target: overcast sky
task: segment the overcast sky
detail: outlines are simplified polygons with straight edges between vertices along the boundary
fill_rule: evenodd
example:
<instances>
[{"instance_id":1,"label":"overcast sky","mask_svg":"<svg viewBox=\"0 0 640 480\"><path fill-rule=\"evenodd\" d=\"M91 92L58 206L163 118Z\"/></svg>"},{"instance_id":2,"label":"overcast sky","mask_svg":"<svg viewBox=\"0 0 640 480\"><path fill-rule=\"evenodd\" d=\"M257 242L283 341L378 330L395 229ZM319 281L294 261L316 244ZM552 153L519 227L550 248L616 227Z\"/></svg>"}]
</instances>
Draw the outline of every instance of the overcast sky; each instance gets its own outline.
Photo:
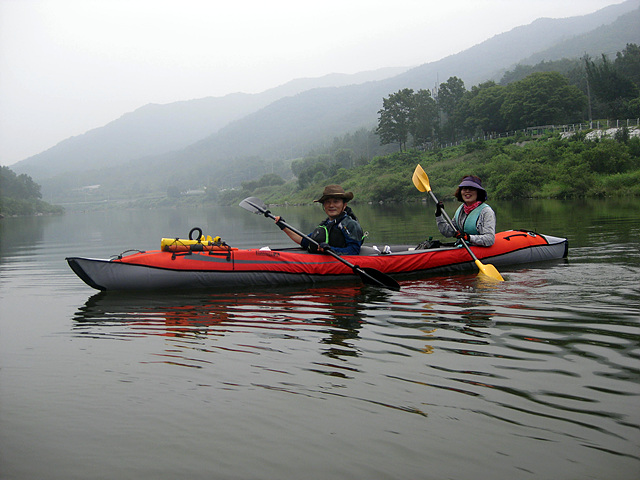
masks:
<instances>
[{"instance_id":1,"label":"overcast sky","mask_svg":"<svg viewBox=\"0 0 640 480\"><path fill-rule=\"evenodd\" d=\"M494 36L542 17L560 18L590 13L623 0L199 0L0 0L0 164L8 165L48 149L64 139L101 126L148 103L166 103L238 92L257 93L301 77L317 77L332 73L351 73L393 66L414 66L434 61L466 49Z\"/></svg>"}]
</instances>

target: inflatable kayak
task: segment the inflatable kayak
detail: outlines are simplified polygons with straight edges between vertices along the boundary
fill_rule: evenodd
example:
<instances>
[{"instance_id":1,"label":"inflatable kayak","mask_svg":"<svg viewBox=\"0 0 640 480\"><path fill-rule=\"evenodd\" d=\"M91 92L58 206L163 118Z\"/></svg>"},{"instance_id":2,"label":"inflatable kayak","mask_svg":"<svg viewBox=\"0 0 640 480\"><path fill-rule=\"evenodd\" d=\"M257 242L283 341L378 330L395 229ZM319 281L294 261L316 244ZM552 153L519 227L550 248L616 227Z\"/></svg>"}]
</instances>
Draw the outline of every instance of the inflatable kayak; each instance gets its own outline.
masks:
<instances>
[{"instance_id":1,"label":"inflatable kayak","mask_svg":"<svg viewBox=\"0 0 640 480\"><path fill-rule=\"evenodd\" d=\"M330 255L309 253L299 248L271 249L267 247L252 249L241 249L230 247L216 237L216 241L183 241L176 239L172 242L163 239L161 250L141 251L128 255L119 255L111 259L72 257L66 259L72 270L88 285L99 290L129 290L219 288L301 284L358 280L353 269ZM428 274L439 274L477 270L474 262L466 249L459 246L419 249L405 245L386 247L382 251L364 245L360 255L340 257L361 269L375 269L397 279ZM470 247L478 259L498 267L561 259L567 256L568 244L567 239L521 230L511 230L497 233L495 244L490 247Z\"/></svg>"}]
</instances>

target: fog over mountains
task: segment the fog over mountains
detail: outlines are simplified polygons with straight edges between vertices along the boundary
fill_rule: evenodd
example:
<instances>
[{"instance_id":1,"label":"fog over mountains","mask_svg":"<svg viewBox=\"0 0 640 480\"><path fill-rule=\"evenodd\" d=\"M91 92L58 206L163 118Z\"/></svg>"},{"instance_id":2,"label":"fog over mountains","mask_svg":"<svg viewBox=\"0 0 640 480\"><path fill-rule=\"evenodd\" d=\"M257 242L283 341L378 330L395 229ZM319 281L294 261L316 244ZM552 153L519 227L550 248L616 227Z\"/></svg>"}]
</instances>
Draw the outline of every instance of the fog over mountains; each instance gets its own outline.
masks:
<instances>
[{"instance_id":1,"label":"fog over mountains","mask_svg":"<svg viewBox=\"0 0 640 480\"><path fill-rule=\"evenodd\" d=\"M237 186L241 181L259 177L275 162L286 162L306 154L312 149L331 143L335 137L376 125L383 98L402 88L429 89L453 76L460 77L468 88L490 79L499 80L502 74L519 63L531 64L564 58L575 58L587 54L597 58L602 52L613 56L628 43L640 44L640 0L630 0L587 15L562 19L541 19L496 36L469 49L434 62L407 69L386 69L352 75L328 75L320 78L296 80L259 94L238 93L159 105L150 104L133 111L102 127L68 139L39 154L10 166L17 173L26 173L42 185L44 197L64 197L64 191L94 184L109 188L135 181L138 189L153 190L175 185L181 188L197 188L206 184L220 188ZM245 168L249 158L252 166L264 164L264 168ZM429 45L407 47L429 49Z\"/></svg>"},{"instance_id":2,"label":"fog over mountains","mask_svg":"<svg viewBox=\"0 0 640 480\"><path fill-rule=\"evenodd\" d=\"M389 68L370 72L364 72L352 75L340 74L330 74L319 78L297 79L280 86L258 94L233 93L220 97L209 97L165 104L149 104L128 113L104 126L65 140L46 151L14 164L11 168L21 173L32 171L30 175L41 178L69 171L82 171L122 164L138 158L156 155L184 148L215 133L221 128L282 98L315 88L344 86L387 78L407 70L407 68Z\"/></svg>"}]
</instances>

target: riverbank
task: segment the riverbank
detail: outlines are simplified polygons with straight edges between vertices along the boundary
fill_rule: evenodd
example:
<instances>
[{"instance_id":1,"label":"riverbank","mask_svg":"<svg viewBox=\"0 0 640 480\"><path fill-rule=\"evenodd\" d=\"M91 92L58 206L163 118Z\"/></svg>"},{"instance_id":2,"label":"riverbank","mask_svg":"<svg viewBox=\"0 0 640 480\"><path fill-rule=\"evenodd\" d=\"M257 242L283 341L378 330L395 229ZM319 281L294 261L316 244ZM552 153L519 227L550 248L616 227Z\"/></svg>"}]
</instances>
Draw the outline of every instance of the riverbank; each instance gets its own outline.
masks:
<instances>
[{"instance_id":1,"label":"riverbank","mask_svg":"<svg viewBox=\"0 0 640 480\"><path fill-rule=\"evenodd\" d=\"M140 192L138 197L122 196L96 191L63 204L65 209L86 211L135 208L190 207L210 208L215 205L236 205L245 197L256 196L270 204L287 205L310 205L327 184L336 183L355 193L354 203L394 203L417 202L425 200L425 194L417 191L412 183L411 178L416 165L421 164L429 177L432 190L443 200L452 199L455 187L462 176L472 174L480 176L492 199L543 198L562 199L640 196L640 138L620 135L609 138L591 137L588 130L568 136L556 133L533 139L529 136L479 140L436 150L422 151L416 150L377 157L350 168L331 167L327 170L330 174L316 174L311 182L302 185L299 178L277 184L257 181L243 182L242 186L217 192L205 188L201 194L168 195L161 192Z\"/></svg>"},{"instance_id":2,"label":"riverbank","mask_svg":"<svg viewBox=\"0 0 640 480\"><path fill-rule=\"evenodd\" d=\"M0 200L0 219L8 217L30 216L59 215L63 214L65 210L63 207L56 205L52 205L41 200L18 200L6 197L2 197Z\"/></svg>"},{"instance_id":3,"label":"riverbank","mask_svg":"<svg viewBox=\"0 0 640 480\"><path fill-rule=\"evenodd\" d=\"M486 141L482 140L438 150L402 152L375 158L367 164L348 169L342 168L329 178L320 176L302 190L295 179L282 185L261 187L251 190L246 189L229 190L219 195L218 202L223 205L231 205L248 196L258 196L269 203L286 204L310 203L326 184L337 183L356 194L355 202L402 202L422 199L425 195L414 188L411 178L415 165L421 164L429 176L432 189L443 198L451 198L459 180L463 175L474 174L482 178L491 198L584 198L640 196L640 138L632 137L586 139L587 132L579 132L565 139L558 134L525 141L516 137Z\"/></svg>"}]
</instances>

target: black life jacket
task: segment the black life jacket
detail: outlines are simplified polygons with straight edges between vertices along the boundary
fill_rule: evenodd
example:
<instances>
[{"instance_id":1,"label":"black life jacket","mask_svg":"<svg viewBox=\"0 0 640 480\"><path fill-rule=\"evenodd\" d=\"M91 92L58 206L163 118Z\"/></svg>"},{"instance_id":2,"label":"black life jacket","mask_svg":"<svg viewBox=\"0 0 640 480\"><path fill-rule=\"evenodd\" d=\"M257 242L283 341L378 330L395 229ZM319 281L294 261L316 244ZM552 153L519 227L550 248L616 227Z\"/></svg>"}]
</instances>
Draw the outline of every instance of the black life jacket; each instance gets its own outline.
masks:
<instances>
[{"instance_id":1,"label":"black life jacket","mask_svg":"<svg viewBox=\"0 0 640 480\"><path fill-rule=\"evenodd\" d=\"M310 236L314 240L319 243L325 242L334 247L343 248L347 246L346 240L343 233L340 231L339 224L346 216L346 213L344 213L334 221L324 222L314 229Z\"/></svg>"}]
</instances>

